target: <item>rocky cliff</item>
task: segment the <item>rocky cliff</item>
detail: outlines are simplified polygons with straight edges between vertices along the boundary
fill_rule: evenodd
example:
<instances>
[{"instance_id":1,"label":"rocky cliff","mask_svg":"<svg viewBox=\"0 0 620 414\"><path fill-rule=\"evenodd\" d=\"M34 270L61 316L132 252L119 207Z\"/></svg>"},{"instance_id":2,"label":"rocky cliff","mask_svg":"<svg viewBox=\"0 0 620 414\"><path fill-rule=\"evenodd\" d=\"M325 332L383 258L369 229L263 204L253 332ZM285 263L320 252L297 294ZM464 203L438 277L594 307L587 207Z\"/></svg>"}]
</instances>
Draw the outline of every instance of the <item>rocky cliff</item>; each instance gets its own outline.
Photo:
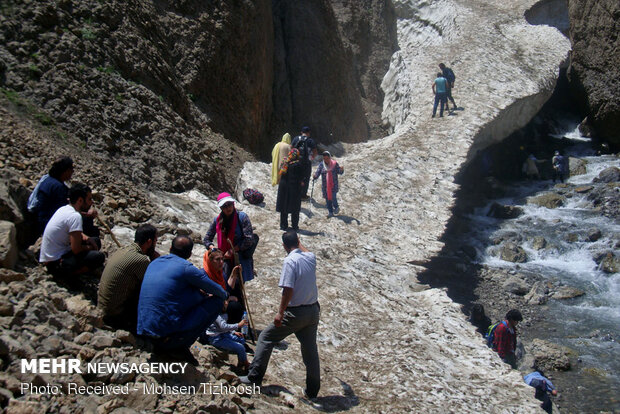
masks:
<instances>
[{"instance_id":1,"label":"rocky cliff","mask_svg":"<svg viewBox=\"0 0 620 414\"><path fill-rule=\"evenodd\" d=\"M618 72L620 65L620 39L617 35L620 31L620 4L613 0L573 0L569 2L570 22L570 36L573 47L571 55L571 65L568 74L574 94L588 115L588 122L594 129L593 134L600 140L609 142L616 148L620 147L620 83Z\"/></svg>"}]
</instances>

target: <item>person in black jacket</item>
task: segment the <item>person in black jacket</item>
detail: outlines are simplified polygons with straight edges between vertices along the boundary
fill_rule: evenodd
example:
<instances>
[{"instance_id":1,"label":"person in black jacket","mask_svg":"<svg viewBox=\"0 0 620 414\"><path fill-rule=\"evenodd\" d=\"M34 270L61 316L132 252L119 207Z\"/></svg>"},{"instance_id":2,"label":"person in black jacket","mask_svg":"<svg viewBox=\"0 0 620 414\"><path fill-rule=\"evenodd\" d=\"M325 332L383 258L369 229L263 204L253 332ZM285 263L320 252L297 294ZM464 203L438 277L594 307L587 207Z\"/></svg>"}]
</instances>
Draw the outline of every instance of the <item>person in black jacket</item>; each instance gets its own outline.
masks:
<instances>
[{"instance_id":1,"label":"person in black jacket","mask_svg":"<svg viewBox=\"0 0 620 414\"><path fill-rule=\"evenodd\" d=\"M279 172L281 178L278 189L276 205L276 211L280 213L280 229L285 231L288 227L288 214L291 213L291 223L293 229L298 230L299 216L301 205L301 198L304 191L304 173L303 166L300 161L300 151L296 148L292 148L282 165Z\"/></svg>"},{"instance_id":2,"label":"person in black jacket","mask_svg":"<svg viewBox=\"0 0 620 414\"><path fill-rule=\"evenodd\" d=\"M451 94L451 90L454 86L455 82L455 75L451 68L446 67L444 63L440 63L439 66L442 72L443 76L447 81L447 99L452 102L453 106L453 110L457 110L457 106ZM446 102L446 109L449 110L449 106Z\"/></svg>"}]
</instances>

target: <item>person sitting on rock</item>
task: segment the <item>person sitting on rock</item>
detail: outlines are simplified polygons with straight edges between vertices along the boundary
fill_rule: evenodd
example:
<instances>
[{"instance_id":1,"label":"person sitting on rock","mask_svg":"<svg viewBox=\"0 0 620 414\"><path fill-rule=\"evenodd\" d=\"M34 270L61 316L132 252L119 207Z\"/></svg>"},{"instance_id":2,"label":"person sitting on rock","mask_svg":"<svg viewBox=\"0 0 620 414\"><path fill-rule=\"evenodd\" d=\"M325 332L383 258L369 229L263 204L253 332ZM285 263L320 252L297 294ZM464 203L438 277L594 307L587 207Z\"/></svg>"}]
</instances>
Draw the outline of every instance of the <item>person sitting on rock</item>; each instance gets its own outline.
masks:
<instances>
[{"instance_id":1,"label":"person sitting on rock","mask_svg":"<svg viewBox=\"0 0 620 414\"><path fill-rule=\"evenodd\" d=\"M494 331L494 335L492 347L498 354L501 359L506 363L510 365L513 369L517 369L517 362L515 353L517 344L517 331L516 329L519 322L523 320L522 314L519 310L513 309L508 311L503 322L498 324Z\"/></svg>"},{"instance_id":2,"label":"person sitting on rock","mask_svg":"<svg viewBox=\"0 0 620 414\"><path fill-rule=\"evenodd\" d=\"M109 258L102 275L98 290L98 300L97 307L104 312L104 321L108 324L115 327L128 330L135 333L137 321L137 310L140 288L147 268L152 261L159 256L155 249L157 241L157 230L153 225L145 224L137 228L133 243L118 250Z\"/></svg>"},{"instance_id":3,"label":"person sitting on rock","mask_svg":"<svg viewBox=\"0 0 620 414\"><path fill-rule=\"evenodd\" d=\"M337 200L338 184L338 175L344 173L344 168L340 167L338 163L333 159L332 159L329 151L323 151L323 162L319 164L317 169L313 176L313 180L317 180L320 175L322 180L322 189L323 197L325 198L328 211L328 219L339 214L339 208Z\"/></svg>"},{"instance_id":4,"label":"person sitting on rock","mask_svg":"<svg viewBox=\"0 0 620 414\"><path fill-rule=\"evenodd\" d=\"M37 237L43 233L47 224L55 212L61 207L67 205L68 201L68 188L65 183L70 180L73 174L74 168L73 160L69 157L61 157L53 163L48 173L42 176L28 200L28 211L36 216L38 233Z\"/></svg>"},{"instance_id":5,"label":"person sitting on rock","mask_svg":"<svg viewBox=\"0 0 620 414\"><path fill-rule=\"evenodd\" d=\"M524 376L525 383L535 388L535 398L542 401L541 407L549 414L552 414L552 402L549 393L554 396L557 395L557 390L551 381L545 377L542 371L538 370Z\"/></svg>"},{"instance_id":6,"label":"person sitting on rock","mask_svg":"<svg viewBox=\"0 0 620 414\"><path fill-rule=\"evenodd\" d=\"M102 266L105 260L105 255L99 251L101 243L97 237L89 237L83 233L83 224L80 212L87 212L92 205L92 193L90 188L83 184L77 183L69 189L69 204L58 209L48 222L43 235L39 261L47 266L47 271L56 277L71 276L93 270Z\"/></svg>"},{"instance_id":7,"label":"person sitting on rock","mask_svg":"<svg viewBox=\"0 0 620 414\"><path fill-rule=\"evenodd\" d=\"M205 333L201 338L200 342L214 346L219 349L235 353L238 358L237 367L246 371L250 364L247 357L246 348L246 344L244 336L241 332L236 332L248 323L246 319L242 319L237 323L228 323L228 315L224 312L218 316L213 324L211 324ZM225 308L231 302L226 301ZM227 308L223 311L227 313Z\"/></svg>"},{"instance_id":8,"label":"person sitting on rock","mask_svg":"<svg viewBox=\"0 0 620 414\"><path fill-rule=\"evenodd\" d=\"M219 249L212 246L205 252L203 258L203 267L209 278L220 286L229 293L229 302L227 306L228 322L235 323L240 321L245 310L242 303L237 296L239 279L241 271L241 266L235 266L232 271L230 276L226 280L223 273L224 261L224 253Z\"/></svg>"},{"instance_id":9,"label":"person sitting on rock","mask_svg":"<svg viewBox=\"0 0 620 414\"><path fill-rule=\"evenodd\" d=\"M222 310L228 294L221 286L209 279L205 272L197 268L188 261L191 256L193 245L192 239L184 234L174 237L169 254L155 259L148 267L145 273L141 288L138 305L137 334L151 339L155 346L155 352L164 352L170 356L190 362L194 365L198 365L189 348L196 340L215 320Z\"/></svg>"}]
</instances>

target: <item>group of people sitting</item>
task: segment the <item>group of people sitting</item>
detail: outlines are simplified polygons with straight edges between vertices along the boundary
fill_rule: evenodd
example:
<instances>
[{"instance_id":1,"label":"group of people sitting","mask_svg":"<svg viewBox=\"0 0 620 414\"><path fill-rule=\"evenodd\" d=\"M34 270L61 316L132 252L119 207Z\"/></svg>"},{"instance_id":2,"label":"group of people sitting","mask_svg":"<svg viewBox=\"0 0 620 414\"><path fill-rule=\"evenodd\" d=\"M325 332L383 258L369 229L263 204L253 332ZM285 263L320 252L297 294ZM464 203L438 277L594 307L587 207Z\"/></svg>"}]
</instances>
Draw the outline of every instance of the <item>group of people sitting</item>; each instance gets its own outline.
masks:
<instances>
[{"instance_id":1,"label":"group of people sitting","mask_svg":"<svg viewBox=\"0 0 620 414\"><path fill-rule=\"evenodd\" d=\"M302 199L308 199L308 190L311 174L314 181L321 177L322 185L322 194L325 200L328 211L327 219L339 214L339 207L337 199L337 194L339 189L338 176L344 173L344 169L333 158L329 151L322 151L323 160L318 166L316 171L312 176L312 161L318 154L316 142L310 137L310 127L304 126L301 130L301 134L292 140L290 134L286 133L280 142L275 145L272 151L272 185L278 187L276 206L276 211L280 213L280 229L285 231L288 227L288 215L291 214L291 225L294 230L299 230L299 217Z\"/></svg>"},{"instance_id":2,"label":"group of people sitting","mask_svg":"<svg viewBox=\"0 0 620 414\"><path fill-rule=\"evenodd\" d=\"M138 227L132 244L120 248L110 256L101 274L97 295L97 306L103 311L105 323L120 329L126 329L151 339L157 350L196 363L188 348L198 337L203 337L205 342L236 352L242 367L248 367L242 334L232 333L237 340L230 344L230 331L236 331L246 324L242 317L246 308L241 284L254 278L252 255L258 241L247 214L235 210L234 199L227 193L221 193L217 201L221 212L214 220L204 239L207 248L203 260L203 269L199 269L189 262L194 243L190 237L181 235L174 238L168 255L160 256L156 250L158 231L153 225L145 224ZM43 235L39 260L56 279L71 282L75 281L77 275L90 272L96 274L104 265L106 257L101 248L98 229L93 225L93 218L97 217L91 189L86 184L76 183L69 188L65 183L72 177L74 169L73 161L66 156L54 163L48 174L41 178L29 200L29 211Z\"/></svg>"}]
</instances>

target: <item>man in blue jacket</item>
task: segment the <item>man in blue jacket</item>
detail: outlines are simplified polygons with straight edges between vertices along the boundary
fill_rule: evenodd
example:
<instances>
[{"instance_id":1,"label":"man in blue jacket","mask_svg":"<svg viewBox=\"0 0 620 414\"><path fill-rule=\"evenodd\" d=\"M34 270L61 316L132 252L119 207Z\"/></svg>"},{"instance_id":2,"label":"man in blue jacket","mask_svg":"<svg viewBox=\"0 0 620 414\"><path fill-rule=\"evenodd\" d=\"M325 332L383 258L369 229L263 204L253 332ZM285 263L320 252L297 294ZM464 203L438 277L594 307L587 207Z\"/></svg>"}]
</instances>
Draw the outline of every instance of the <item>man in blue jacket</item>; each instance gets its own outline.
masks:
<instances>
[{"instance_id":1,"label":"man in blue jacket","mask_svg":"<svg viewBox=\"0 0 620 414\"><path fill-rule=\"evenodd\" d=\"M193 241L187 236L176 236L172 243L170 254L156 259L148 266L142 283L139 300L137 334L151 338L157 350L164 351L170 355L198 365L189 348L196 340L215 320L222 309L228 294L216 283L210 280L204 271L197 268L188 261L193 248Z\"/></svg>"}]
</instances>

